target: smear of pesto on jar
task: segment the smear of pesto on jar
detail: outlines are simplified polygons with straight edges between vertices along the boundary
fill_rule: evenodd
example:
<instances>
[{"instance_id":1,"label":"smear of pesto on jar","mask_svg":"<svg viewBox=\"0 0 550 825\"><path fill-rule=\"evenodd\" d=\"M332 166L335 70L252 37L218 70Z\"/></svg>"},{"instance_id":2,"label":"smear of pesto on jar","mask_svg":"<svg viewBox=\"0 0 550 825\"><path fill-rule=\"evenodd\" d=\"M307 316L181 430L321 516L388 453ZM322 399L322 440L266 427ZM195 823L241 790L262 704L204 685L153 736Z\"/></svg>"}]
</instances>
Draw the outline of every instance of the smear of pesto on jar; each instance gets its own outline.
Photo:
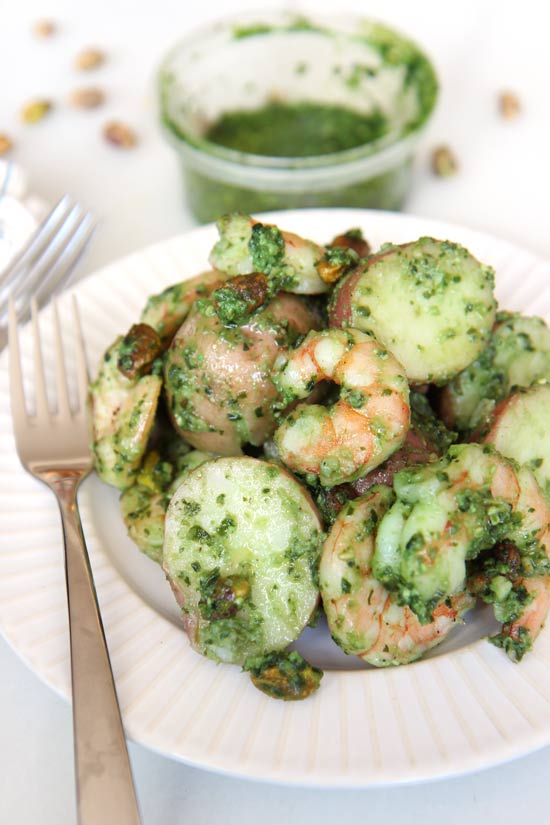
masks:
<instances>
[{"instance_id":1,"label":"smear of pesto on jar","mask_svg":"<svg viewBox=\"0 0 550 825\"><path fill-rule=\"evenodd\" d=\"M378 110L365 114L344 106L303 101L298 103L270 102L257 109L231 111L224 114L210 127L204 136L211 142L244 153L276 157L303 157L324 155L351 149L374 141L388 132L389 124L384 114Z\"/></svg>"}]
</instances>

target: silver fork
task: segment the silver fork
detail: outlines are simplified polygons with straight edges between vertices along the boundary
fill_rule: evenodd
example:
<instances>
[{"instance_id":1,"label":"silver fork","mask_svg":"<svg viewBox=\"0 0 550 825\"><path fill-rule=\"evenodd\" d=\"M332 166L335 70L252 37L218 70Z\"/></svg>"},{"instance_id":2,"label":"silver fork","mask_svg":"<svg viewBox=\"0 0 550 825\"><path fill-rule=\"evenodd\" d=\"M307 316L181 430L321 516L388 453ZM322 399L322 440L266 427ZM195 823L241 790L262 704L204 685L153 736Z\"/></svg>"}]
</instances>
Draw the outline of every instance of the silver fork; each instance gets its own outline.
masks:
<instances>
[{"instance_id":1,"label":"silver fork","mask_svg":"<svg viewBox=\"0 0 550 825\"><path fill-rule=\"evenodd\" d=\"M66 287L96 227L96 222L91 213L87 212L66 194L54 207L33 234L25 246L0 275L0 352L7 342L7 307L9 297L15 298L18 315L22 321L28 318L31 296L35 297L40 305L61 287Z\"/></svg>"},{"instance_id":2,"label":"silver fork","mask_svg":"<svg viewBox=\"0 0 550 825\"><path fill-rule=\"evenodd\" d=\"M55 379L57 401L55 411L49 408L40 336L37 301L33 298L31 305L36 402L34 415L28 413L25 397L14 300L9 301L9 354L11 406L17 453L27 471L50 487L57 497L61 513L65 550L65 565L70 635L73 721L78 815L79 825L139 825L140 820L120 712L90 565L78 512L76 495L79 483L90 471L92 466L87 415L88 380L84 347L77 307L74 298L75 347L78 401L71 406L57 306L53 304L53 327Z\"/></svg>"}]
</instances>

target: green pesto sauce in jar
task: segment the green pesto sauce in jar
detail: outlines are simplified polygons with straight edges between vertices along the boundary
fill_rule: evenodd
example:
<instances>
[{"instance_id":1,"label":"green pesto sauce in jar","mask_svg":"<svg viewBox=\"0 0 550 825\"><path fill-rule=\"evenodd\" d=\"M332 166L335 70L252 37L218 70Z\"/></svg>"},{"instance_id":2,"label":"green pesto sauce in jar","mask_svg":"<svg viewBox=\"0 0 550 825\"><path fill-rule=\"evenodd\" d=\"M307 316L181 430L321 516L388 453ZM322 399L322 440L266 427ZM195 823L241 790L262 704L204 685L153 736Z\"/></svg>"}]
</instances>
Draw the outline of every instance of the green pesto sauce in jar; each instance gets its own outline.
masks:
<instances>
[{"instance_id":1,"label":"green pesto sauce in jar","mask_svg":"<svg viewBox=\"0 0 550 825\"><path fill-rule=\"evenodd\" d=\"M253 188L227 183L206 175L189 167L185 167L185 188L187 201L196 218L203 223L214 221L222 214L238 211L253 213L285 209L316 208L345 206L349 208L367 208L397 210L401 208L408 191L413 159L408 158L389 171L352 185L329 188L319 191L291 191L284 193Z\"/></svg>"},{"instance_id":2,"label":"green pesto sauce in jar","mask_svg":"<svg viewBox=\"0 0 550 825\"><path fill-rule=\"evenodd\" d=\"M369 143L385 135L389 128L387 118L377 109L367 115L344 106L304 101L298 103L270 102L256 109L231 111L224 114L209 128L204 137L211 142L236 151L251 154L276 157L303 157L324 155L347 150Z\"/></svg>"},{"instance_id":3,"label":"green pesto sauce in jar","mask_svg":"<svg viewBox=\"0 0 550 825\"><path fill-rule=\"evenodd\" d=\"M402 140L415 137L427 122L436 102L438 83L432 64L413 42L385 26L361 17L331 27L321 20L284 15L280 21L244 20L180 45L163 64L159 77L162 124L181 160L188 206L200 222L210 222L221 214L240 211L250 214L271 210L345 206L394 210L401 208L410 187L415 140ZM224 100L224 63L226 50L233 62L227 70L228 112L219 112ZM380 165L371 161L384 146L393 147L392 160ZM377 101L377 107L368 113L360 112L367 102ZM312 89L326 92L326 99L312 99ZM255 65L266 64L266 72L256 73ZM276 71L278 65L286 66L286 73Z\"/></svg>"}]
</instances>

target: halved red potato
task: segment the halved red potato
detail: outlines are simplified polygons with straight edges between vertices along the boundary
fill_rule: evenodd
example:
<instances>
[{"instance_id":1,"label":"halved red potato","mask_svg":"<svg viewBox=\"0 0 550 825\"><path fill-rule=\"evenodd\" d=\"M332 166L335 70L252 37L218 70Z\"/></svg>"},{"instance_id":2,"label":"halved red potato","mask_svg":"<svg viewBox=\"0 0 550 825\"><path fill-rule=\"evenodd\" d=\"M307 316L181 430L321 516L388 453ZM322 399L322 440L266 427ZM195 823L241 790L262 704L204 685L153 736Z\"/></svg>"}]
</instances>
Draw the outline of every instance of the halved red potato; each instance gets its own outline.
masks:
<instances>
[{"instance_id":1,"label":"halved red potato","mask_svg":"<svg viewBox=\"0 0 550 825\"><path fill-rule=\"evenodd\" d=\"M225 327L216 316L212 305L207 301L193 310L174 338L167 354L164 368L166 397L171 418L176 429L194 448L224 455L239 455L244 444L260 445L276 430L272 406L278 395L270 376L273 364L281 349L289 346L300 336L316 326L316 318L302 298L281 292L262 310L253 314L243 326Z\"/></svg>"}]
</instances>

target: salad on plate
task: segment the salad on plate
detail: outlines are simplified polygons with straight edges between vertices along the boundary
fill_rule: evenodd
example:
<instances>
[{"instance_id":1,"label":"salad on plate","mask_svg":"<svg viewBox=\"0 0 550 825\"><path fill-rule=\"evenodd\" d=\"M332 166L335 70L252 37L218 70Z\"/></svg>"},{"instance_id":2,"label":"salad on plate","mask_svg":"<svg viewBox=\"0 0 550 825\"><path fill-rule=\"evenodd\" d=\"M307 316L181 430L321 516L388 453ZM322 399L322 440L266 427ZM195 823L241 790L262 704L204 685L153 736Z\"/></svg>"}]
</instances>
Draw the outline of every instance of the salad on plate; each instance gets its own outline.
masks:
<instances>
[{"instance_id":1,"label":"salad on plate","mask_svg":"<svg viewBox=\"0 0 550 825\"><path fill-rule=\"evenodd\" d=\"M137 322L107 348L91 387L96 473L121 491L120 509L130 537L153 562L161 565L181 611L184 627L195 650L218 662L240 665L262 691L281 699L303 699L319 688L322 672L289 647L324 610L333 641L347 653L375 666L408 664L442 642L478 601L492 605L501 629L489 639L517 662L531 649L550 608L550 457L544 417L550 395L550 331L542 319L500 310L494 297L494 271L457 243L426 237L373 251L359 230L349 229L323 245L238 213L218 220L219 239L210 253L210 270L149 297Z\"/></svg>"}]
</instances>

